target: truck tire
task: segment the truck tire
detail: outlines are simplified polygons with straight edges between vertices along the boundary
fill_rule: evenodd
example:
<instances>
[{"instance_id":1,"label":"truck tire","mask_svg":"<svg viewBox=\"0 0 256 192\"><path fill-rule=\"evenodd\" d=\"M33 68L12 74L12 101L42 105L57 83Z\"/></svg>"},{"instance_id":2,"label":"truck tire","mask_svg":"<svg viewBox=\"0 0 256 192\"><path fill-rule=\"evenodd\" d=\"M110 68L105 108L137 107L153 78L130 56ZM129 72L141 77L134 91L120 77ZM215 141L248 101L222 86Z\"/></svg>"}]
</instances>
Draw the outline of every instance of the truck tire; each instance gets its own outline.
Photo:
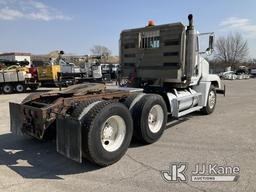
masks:
<instances>
[{"instance_id":1,"label":"truck tire","mask_svg":"<svg viewBox=\"0 0 256 192\"><path fill-rule=\"evenodd\" d=\"M133 100L137 97L138 94L134 94L134 95L129 96L126 98L125 99L123 102L123 103L129 110L131 103L132 105Z\"/></svg>"},{"instance_id":2,"label":"truck tire","mask_svg":"<svg viewBox=\"0 0 256 192\"><path fill-rule=\"evenodd\" d=\"M148 95L146 95L143 97L132 107L131 112L133 118L134 126L134 137L140 141L141 141L148 144L156 142L161 136L163 132L165 129L167 121L167 108L165 103L163 99L160 95L152 94Z\"/></svg>"},{"instance_id":3,"label":"truck tire","mask_svg":"<svg viewBox=\"0 0 256 192\"><path fill-rule=\"evenodd\" d=\"M217 96L215 87L212 85L211 84L209 91L207 99L207 105L201 110L203 114L207 115L212 113L214 111L216 104L217 100Z\"/></svg>"},{"instance_id":4,"label":"truck tire","mask_svg":"<svg viewBox=\"0 0 256 192\"><path fill-rule=\"evenodd\" d=\"M89 105L98 101L100 101L100 99L92 99L90 100L89 100L79 103L74 107L69 110L68 113L70 113L70 114L73 118L78 119L84 109Z\"/></svg>"},{"instance_id":5,"label":"truck tire","mask_svg":"<svg viewBox=\"0 0 256 192\"><path fill-rule=\"evenodd\" d=\"M23 84L16 84L15 86L15 90L17 93L21 93L25 92L26 88L27 87Z\"/></svg>"},{"instance_id":6,"label":"truck tire","mask_svg":"<svg viewBox=\"0 0 256 192\"><path fill-rule=\"evenodd\" d=\"M100 166L105 166L110 165L118 161L126 152L130 144L133 132L132 118L130 113L128 109L122 103L107 101L101 101L95 105L83 116L81 120L82 126L82 143L83 157L88 160Z\"/></svg>"},{"instance_id":7,"label":"truck tire","mask_svg":"<svg viewBox=\"0 0 256 192\"><path fill-rule=\"evenodd\" d=\"M3 91L3 93L8 94L12 93L13 91L13 86L9 84L5 84L2 89Z\"/></svg>"}]
</instances>

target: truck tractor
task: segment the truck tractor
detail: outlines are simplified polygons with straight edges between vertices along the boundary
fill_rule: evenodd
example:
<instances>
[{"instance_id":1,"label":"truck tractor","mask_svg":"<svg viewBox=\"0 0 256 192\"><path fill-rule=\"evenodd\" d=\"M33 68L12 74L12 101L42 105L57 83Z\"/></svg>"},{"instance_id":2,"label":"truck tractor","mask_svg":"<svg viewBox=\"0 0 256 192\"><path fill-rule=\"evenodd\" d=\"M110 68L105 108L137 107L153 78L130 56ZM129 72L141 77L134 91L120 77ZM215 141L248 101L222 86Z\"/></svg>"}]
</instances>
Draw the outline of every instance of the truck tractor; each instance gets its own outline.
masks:
<instances>
[{"instance_id":1,"label":"truck tractor","mask_svg":"<svg viewBox=\"0 0 256 192\"><path fill-rule=\"evenodd\" d=\"M179 118L195 111L200 111L204 114L211 114L215 109L217 98L216 93L224 93L219 76L209 74L209 63L203 59L199 50L199 43L198 38L201 34L196 32L193 23L193 15L188 15L189 25L185 26L181 23L175 23L163 25L151 25L140 28L121 31L120 39L120 52L122 73L130 77L130 87L112 87L97 83L89 83L74 85L60 91L32 94L26 97L20 104L10 103L11 132L19 135L24 134L43 140L51 130L56 138L56 148L58 152L71 159L82 163L86 160L101 166L108 166L118 161L126 152L133 137L144 144L151 144L159 140L166 127L167 117ZM213 34L209 33L209 48L205 51L209 53L213 51Z\"/></svg>"},{"instance_id":2,"label":"truck tractor","mask_svg":"<svg viewBox=\"0 0 256 192\"><path fill-rule=\"evenodd\" d=\"M6 67L2 67L4 68L0 70L0 90L5 94L9 94L14 92L18 93L22 93L26 91L28 87L29 88L34 91L35 90L39 87L39 83L38 83L36 78L33 75L32 68L24 67L26 66L22 66L18 65L22 62L15 62L11 62L16 64Z\"/></svg>"}]
</instances>

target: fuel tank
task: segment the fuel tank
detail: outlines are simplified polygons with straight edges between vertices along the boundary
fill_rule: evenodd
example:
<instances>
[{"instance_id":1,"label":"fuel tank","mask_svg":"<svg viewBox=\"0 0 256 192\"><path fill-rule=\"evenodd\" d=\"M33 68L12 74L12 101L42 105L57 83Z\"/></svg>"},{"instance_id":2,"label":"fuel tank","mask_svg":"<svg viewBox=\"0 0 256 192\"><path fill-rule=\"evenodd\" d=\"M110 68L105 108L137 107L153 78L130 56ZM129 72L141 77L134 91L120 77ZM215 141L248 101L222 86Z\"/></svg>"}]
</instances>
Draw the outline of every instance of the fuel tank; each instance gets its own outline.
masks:
<instances>
[{"instance_id":1,"label":"fuel tank","mask_svg":"<svg viewBox=\"0 0 256 192\"><path fill-rule=\"evenodd\" d=\"M184 98L180 100L179 103L178 107L179 107L178 111L182 111L195 106L198 105L199 99L199 97L193 97L193 95L197 93L196 91L192 89L187 89L189 90L179 90L181 91L174 90L174 93L167 93L167 95L169 99L170 103L173 103L171 102L173 99Z\"/></svg>"}]
</instances>

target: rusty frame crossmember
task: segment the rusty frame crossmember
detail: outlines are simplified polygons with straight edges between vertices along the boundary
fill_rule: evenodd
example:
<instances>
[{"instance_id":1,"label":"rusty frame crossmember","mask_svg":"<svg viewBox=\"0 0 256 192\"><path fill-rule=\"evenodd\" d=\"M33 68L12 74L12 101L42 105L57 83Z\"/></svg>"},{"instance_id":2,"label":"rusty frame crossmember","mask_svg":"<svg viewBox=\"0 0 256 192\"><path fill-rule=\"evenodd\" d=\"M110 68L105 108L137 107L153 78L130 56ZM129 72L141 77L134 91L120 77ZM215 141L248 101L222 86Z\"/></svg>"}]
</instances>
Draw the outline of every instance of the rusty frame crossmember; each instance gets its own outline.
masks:
<instances>
[{"instance_id":1,"label":"rusty frame crossmember","mask_svg":"<svg viewBox=\"0 0 256 192\"><path fill-rule=\"evenodd\" d=\"M46 129L55 124L57 116L60 115L65 116L70 108L75 106L78 103L92 99L117 100L117 101L132 94L128 91L120 90L110 90L106 90L97 92L93 92L83 95L78 95L70 93L66 94L58 93L45 93L41 94L31 95L27 101L21 104L10 103L11 132L18 134L24 134L30 135L38 139L43 139L44 135ZM50 102L44 102L43 99L50 100Z\"/></svg>"}]
</instances>

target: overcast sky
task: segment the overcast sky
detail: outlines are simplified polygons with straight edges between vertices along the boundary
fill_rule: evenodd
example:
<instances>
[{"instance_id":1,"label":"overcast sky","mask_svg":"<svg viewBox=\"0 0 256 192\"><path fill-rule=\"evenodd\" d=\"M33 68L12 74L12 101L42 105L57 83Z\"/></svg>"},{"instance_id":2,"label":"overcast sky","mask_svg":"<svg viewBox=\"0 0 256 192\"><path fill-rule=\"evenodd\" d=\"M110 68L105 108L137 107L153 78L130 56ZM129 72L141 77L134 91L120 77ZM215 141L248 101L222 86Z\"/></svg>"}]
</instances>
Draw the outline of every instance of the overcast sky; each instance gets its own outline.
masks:
<instances>
[{"instance_id":1,"label":"overcast sky","mask_svg":"<svg viewBox=\"0 0 256 192\"><path fill-rule=\"evenodd\" d=\"M181 21L187 24L187 14L193 13L198 31L203 32L214 31L217 37L232 32L239 31L248 41L250 49L250 56L256 57L256 0L248 0L244 1L240 0L214 0L210 1L200 0L193 1L189 0L107 0L75 0L71 1L59 0L0 0L0 52L14 51L29 52L36 54L42 54L47 53L53 50L63 50L68 53L87 54L92 46L98 44L104 45L110 48L114 54L118 55L118 42L120 32L125 29L145 26L149 19L155 20L156 24L161 24Z\"/></svg>"}]
</instances>

